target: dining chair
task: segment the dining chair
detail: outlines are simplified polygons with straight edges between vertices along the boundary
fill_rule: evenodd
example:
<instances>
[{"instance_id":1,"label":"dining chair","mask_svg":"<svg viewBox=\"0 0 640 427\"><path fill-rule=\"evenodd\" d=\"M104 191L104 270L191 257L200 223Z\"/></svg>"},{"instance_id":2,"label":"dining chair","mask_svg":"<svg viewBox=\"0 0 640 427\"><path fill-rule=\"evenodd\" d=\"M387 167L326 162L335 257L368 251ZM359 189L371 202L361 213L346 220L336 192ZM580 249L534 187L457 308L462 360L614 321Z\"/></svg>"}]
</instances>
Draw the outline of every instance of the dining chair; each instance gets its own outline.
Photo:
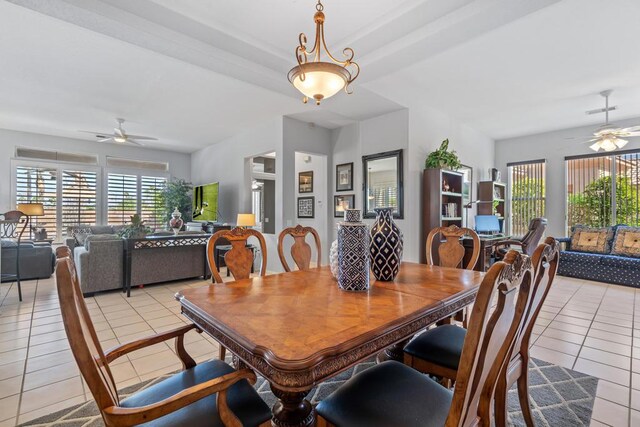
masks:
<instances>
[{"instance_id":1,"label":"dining chair","mask_svg":"<svg viewBox=\"0 0 640 427\"><path fill-rule=\"evenodd\" d=\"M260 271L261 276L266 276L267 258L267 252L266 243L263 235L259 232L250 228L236 227L230 230L221 230L215 233L210 237L206 247L208 264L212 275L212 280L216 283L223 283L217 262L218 262L215 251L217 241L221 239L226 239L231 245L231 249L224 254L224 261L226 266L233 276L235 280L248 279L251 273L254 261L254 252L247 245L248 238L252 236L256 237L259 243L262 260ZM226 348L219 342L219 356L220 360L225 360L226 352Z\"/></svg>"},{"instance_id":2,"label":"dining chair","mask_svg":"<svg viewBox=\"0 0 640 427\"><path fill-rule=\"evenodd\" d=\"M489 426L492 420L491 403L499 374L512 348L523 314L533 273L530 257L514 252L501 261L494 264L486 274L479 288L461 358L458 380L453 392L412 368L395 361L383 362L356 375L317 405L318 426L376 426L433 427ZM494 298L498 302L492 310Z\"/></svg>"},{"instance_id":3,"label":"dining chair","mask_svg":"<svg viewBox=\"0 0 640 427\"><path fill-rule=\"evenodd\" d=\"M215 250L216 242L220 239L225 239L229 241L231 245L231 249L224 254L224 259L226 266L236 280L246 279L250 277L254 259L253 251L247 245L248 239L252 236L256 237L259 242L259 247L262 258L262 262L260 270L260 275L265 277L267 264L267 252L266 243L263 235L255 229L236 227L230 230L221 230L213 234L209 239L207 246L207 256L209 267L212 273L212 280L216 283L223 283L215 255Z\"/></svg>"},{"instance_id":4,"label":"dining chair","mask_svg":"<svg viewBox=\"0 0 640 427\"><path fill-rule=\"evenodd\" d=\"M428 265L434 265L434 246L437 246L438 261L438 265L442 267L473 269L478 261L480 250L480 241L479 237L475 231L465 227L461 228L454 225L446 227L436 227L429 232L426 242L426 261ZM439 321L438 324L450 323L454 319L462 322L465 328L468 322L468 316L467 309L463 309L454 314L454 316ZM463 263L465 253L465 248L462 244L460 239L466 235L471 237L473 242L472 253L465 267ZM434 239L439 235L446 240Z\"/></svg>"},{"instance_id":5,"label":"dining chair","mask_svg":"<svg viewBox=\"0 0 640 427\"><path fill-rule=\"evenodd\" d=\"M123 344L104 352L99 341L81 291L75 266L68 247L61 247L56 250L56 280L63 321L73 355L99 409L105 424L109 427L121 427L142 424L153 427L181 425L206 426L238 426L249 425L270 426L271 411L251 385L257 380L255 374L249 370L235 370L221 360L212 360L197 365L184 348L184 335L191 330L199 331L195 325L189 325ZM183 370L124 399L120 399L110 366L115 360L133 351L166 341L175 337L176 353L183 366Z\"/></svg>"},{"instance_id":6,"label":"dining chair","mask_svg":"<svg viewBox=\"0 0 640 427\"><path fill-rule=\"evenodd\" d=\"M529 348L531 333L538 315L549 291L557 270L559 255L559 247L556 240L549 236L543 244L539 245L531 258L533 267L534 277L522 322L507 364L498 379L495 402L496 425L506 425L506 399L509 388L517 381L519 399L527 426L533 426L528 397L528 376ZM468 331L455 325L443 325L427 331L414 339L404 348L404 360L405 364L423 373L434 375L457 382L464 345Z\"/></svg>"},{"instance_id":7,"label":"dining chair","mask_svg":"<svg viewBox=\"0 0 640 427\"><path fill-rule=\"evenodd\" d=\"M511 249L515 247L522 252L532 257L532 255L543 236L545 232L547 224L547 218L534 218L529 222L528 230L525 235L518 239L507 239L499 241L494 244L494 251L496 258L500 259Z\"/></svg>"},{"instance_id":8,"label":"dining chair","mask_svg":"<svg viewBox=\"0 0 640 427\"><path fill-rule=\"evenodd\" d=\"M293 236L294 242L290 249L291 257L299 270L309 270L312 256L311 246L305 240L308 234L312 235L315 243L317 255L316 265L321 266L321 245L320 238L317 232L314 228L297 225L298 226L286 228L279 234L278 241L278 254L283 267L286 272L290 272L291 270L285 257L283 245L285 237L288 235Z\"/></svg>"}]
</instances>

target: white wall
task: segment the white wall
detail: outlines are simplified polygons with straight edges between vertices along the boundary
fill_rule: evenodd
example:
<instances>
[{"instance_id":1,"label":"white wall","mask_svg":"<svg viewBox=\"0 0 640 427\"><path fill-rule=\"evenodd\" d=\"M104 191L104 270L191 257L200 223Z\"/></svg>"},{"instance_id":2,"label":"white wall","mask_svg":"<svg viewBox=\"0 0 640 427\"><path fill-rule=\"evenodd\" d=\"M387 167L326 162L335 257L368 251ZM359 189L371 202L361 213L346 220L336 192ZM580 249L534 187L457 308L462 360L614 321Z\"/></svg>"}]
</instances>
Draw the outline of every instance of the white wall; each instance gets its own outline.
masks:
<instances>
[{"instance_id":1,"label":"white wall","mask_svg":"<svg viewBox=\"0 0 640 427\"><path fill-rule=\"evenodd\" d=\"M362 156L404 148L404 219L396 221L404 235L404 260L419 262L422 242L422 234L429 232L421 229L421 185L425 159L429 152L437 148L443 139L450 138L450 148L457 151L462 163L471 166L474 170L474 181L473 198L477 198L477 182L488 177L488 169L494 165L494 143L492 139L459 122L445 114L424 106L416 98L416 105L409 108L386 114L332 131L333 155L332 184L331 191L335 189L335 165L354 161L354 193L356 197L356 207L362 210ZM333 238L335 239L335 228L340 219L336 218L334 222ZM475 212L470 210L469 215L471 223ZM351 194L351 192L334 193L332 194Z\"/></svg>"},{"instance_id":2,"label":"white wall","mask_svg":"<svg viewBox=\"0 0 640 427\"><path fill-rule=\"evenodd\" d=\"M16 147L27 147L45 150L98 155L100 166L106 165L106 156L112 156L129 159L168 162L171 176L187 180L191 180L190 167L190 154L151 149L142 147L121 146L112 144L103 144L90 141L0 129L0 211L3 212L15 208L15 204L11 197L11 190L14 179L11 175L11 159L15 157Z\"/></svg>"},{"instance_id":3,"label":"white wall","mask_svg":"<svg viewBox=\"0 0 640 427\"><path fill-rule=\"evenodd\" d=\"M520 161L546 159L546 216L548 220L547 234L556 237L561 237L565 235L566 213L566 186L565 157L569 156L595 153L589 148L589 144L580 143L588 140L596 126L586 126L502 140L496 142L496 167L501 170L505 181L508 173L507 163ZM640 149L640 138L630 138L624 149ZM617 127L626 127L636 125L640 120L635 119L616 122ZM567 138L580 137L575 139Z\"/></svg>"}]
</instances>

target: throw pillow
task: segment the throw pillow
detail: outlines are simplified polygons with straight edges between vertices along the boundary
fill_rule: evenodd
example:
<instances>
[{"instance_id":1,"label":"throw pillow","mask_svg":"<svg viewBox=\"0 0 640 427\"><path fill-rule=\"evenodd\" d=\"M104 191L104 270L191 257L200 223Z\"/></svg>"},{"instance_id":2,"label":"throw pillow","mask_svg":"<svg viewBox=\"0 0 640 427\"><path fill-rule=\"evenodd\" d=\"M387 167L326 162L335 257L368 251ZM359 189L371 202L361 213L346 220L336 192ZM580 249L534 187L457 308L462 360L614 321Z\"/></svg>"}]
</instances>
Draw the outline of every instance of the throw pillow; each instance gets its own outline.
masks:
<instances>
[{"instance_id":1,"label":"throw pillow","mask_svg":"<svg viewBox=\"0 0 640 427\"><path fill-rule=\"evenodd\" d=\"M89 226L83 227L85 226L77 226L73 227L69 227L69 233L75 240L77 245L84 245L84 239L85 241L87 235L91 234L91 229Z\"/></svg>"},{"instance_id":2,"label":"throw pillow","mask_svg":"<svg viewBox=\"0 0 640 427\"><path fill-rule=\"evenodd\" d=\"M640 258L640 227L619 227L616 234L612 252L613 254Z\"/></svg>"},{"instance_id":3,"label":"throw pillow","mask_svg":"<svg viewBox=\"0 0 640 427\"><path fill-rule=\"evenodd\" d=\"M84 245L87 250L90 250L90 246L91 242L100 241L121 241L123 240L119 237L115 235L111 234L92 234L88 236L87 237L84 244Z\"/></svg>"},{"instance_id":4,"label":"throw pillow","mask_svg":"<svg viewBox=\"0 0 640 427\"><path fill-rule=\"evenodd\" d=\"M80 232L75 234L75 238L76 242L79 246L83 246L85 244L87 237L91 235L91 233L84 232Z\"/></svg>"},{"instance_id":5,"label":"throw pillow","mask_svg":"<svg viewBox=\"0 0 640 427\"><path fill-rule=\"evenodd\" d=\"M613 234L613 229L610 227L597 228L575 227L571 239L571 250L579 252L604 253L611 253L611 246L610 242Z\"/></svg>"}]
</instances>

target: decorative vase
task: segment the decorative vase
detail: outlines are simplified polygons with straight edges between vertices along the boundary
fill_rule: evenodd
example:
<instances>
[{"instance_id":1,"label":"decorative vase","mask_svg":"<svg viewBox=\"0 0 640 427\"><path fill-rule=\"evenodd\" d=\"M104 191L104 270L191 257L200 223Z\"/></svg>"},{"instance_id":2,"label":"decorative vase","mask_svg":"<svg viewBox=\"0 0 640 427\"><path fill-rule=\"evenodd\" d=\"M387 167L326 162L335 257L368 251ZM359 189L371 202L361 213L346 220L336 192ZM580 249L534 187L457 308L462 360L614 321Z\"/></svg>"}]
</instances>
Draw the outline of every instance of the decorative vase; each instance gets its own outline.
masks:
<instances>
[{"instance_id":1,"label":"decorative vase","mask_svg":"<svg viewBox=\"0 0 640 427\"><path fill-rule=\"evenodd\" d=\"M170 228L174 231L174 235L178 235L179 232L184 224L184 220L180 217L183 215L179 212L177 207L176 206L172 214L172 218L170 219L169 224Z\"/></svg>"},{"instance_id":2,"label":"decorative vase","mask_svg":"<svg viewBox=\"0 0 640 427\"><path fill-rule=\"evenodd\" d=\"M344 222L339 223L338 228L338 285L340 289L348 291L364 291L368 290L370 282L370 260L368 252L369 242L369 233L368 226L360 221L360 211L356 209L345 210Z\"/></svg>"},{"instance_id":3,"label":"decorative vase","mask_svg":"<svg viewBox=\"0 0 640 427\"><path fill-rule=\"evenodd\" d=\"M332 274L337 281L338 273L338 241L336 240L332 242L330 249L329 257L330 263L330 269Z\"/></svg>"},{"instance_id":4,"label":"decorative vase","mask_svg":"<svg viewBox=\"0 0 640 427\"><path fill-rule=\"evenodd\" d=\"M369 250L373 274L376 279L382 281L393 281L398 274L403 252L403 237L402 233L393 220L392 212L393 208L375 208L376 216L376 220L371 229L370 234L370 243Z\"/></svg>"}]
</instances>

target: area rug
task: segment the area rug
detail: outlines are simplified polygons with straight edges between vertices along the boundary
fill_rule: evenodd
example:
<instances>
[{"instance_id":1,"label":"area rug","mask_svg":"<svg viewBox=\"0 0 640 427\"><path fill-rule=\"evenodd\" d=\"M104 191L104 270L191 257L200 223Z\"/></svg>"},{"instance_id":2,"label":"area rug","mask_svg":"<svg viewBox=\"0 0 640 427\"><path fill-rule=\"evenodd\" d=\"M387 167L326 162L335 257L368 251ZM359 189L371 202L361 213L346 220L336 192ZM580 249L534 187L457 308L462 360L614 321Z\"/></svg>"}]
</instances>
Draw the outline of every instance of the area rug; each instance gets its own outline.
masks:
<instances>
[{"instance_id":1,"label":"area rug","mask_svg":"<svg viewBox=\"0 0 640 427\"><path fill-rule=\"evenodd\" d=\"M532 358L529 368L530 398L536 426L589 426L598 382L597 378ZM44 427L93 427L104 426L99 411L94 402L90 401L37 419L21 425ZM352 376L374 365L375 361L366 361L319 385L308 394L308 399L315 405L331 393ZM509 391L508 400L509 424L515 426L525 426L516 390L514 388ZM266 403L271 407L277 399L270 391L268 383L259 375L255 388ZM119 394L122 398L163 380L170 375L167 375L122 389Z\"/></svg>"}]
</instances>

